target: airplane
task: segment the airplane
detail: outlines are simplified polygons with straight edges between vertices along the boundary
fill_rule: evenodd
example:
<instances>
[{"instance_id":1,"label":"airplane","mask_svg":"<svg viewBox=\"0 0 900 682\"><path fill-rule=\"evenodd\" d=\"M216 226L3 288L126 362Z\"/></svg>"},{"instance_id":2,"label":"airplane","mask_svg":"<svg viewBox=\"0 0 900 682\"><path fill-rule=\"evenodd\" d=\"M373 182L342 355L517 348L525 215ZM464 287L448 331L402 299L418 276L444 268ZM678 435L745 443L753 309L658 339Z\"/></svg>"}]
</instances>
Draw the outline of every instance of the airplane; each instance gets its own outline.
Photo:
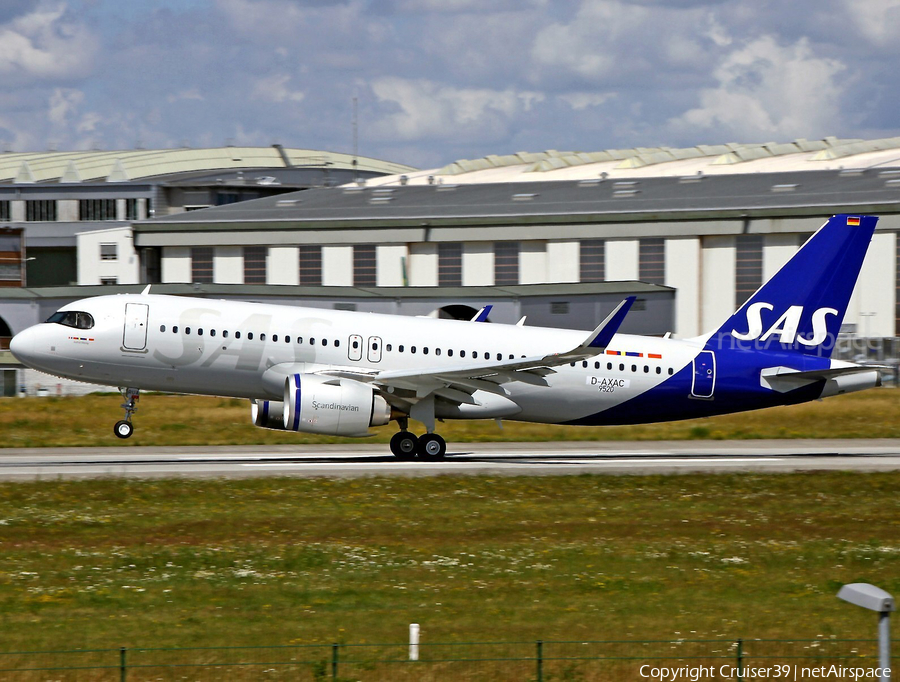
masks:
<instances>
[{"instance_id":1,"label":"airplane","mask_svg":"<svg viewBox=\"0 0 900 682\"><path fill-rule=\"evenodd\" d=\"M487 419L586 425L632 424L687 419L804 402L881 385L879 369L831 359L831 353L878 219L873 216L836 215L829 219L782 268L717 329L697 338L681 339L629 335L618 331L636 297L625 298L592 332L485 323L481 312L471 320L421 318L150 294L150 285L140 294L105 295L76 301L62 307L46 321L24 330L11 339L10 350L26 366L57 376L121 388L126 416L114 425L115 436L129 438L140 390L249 398L253 424L267 428L340 436L367 436L370 428L396 421L400 430L391 438L390 449L398 460L442 460L448 445L434 430L438 419ZM408 429L410 418L424 424L426 432L418 437Z\"/></svg>"}]
</instances>

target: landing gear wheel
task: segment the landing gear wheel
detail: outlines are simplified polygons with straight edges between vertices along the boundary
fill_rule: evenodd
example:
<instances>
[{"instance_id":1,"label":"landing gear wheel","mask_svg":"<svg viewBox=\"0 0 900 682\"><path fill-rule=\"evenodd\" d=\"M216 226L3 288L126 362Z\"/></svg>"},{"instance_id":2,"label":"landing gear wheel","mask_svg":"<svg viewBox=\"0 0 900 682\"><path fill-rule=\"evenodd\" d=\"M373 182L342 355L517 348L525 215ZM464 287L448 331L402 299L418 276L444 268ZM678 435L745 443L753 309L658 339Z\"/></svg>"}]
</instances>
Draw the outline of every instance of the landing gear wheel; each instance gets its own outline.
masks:
<instances>
[{"instance_id":1,"label":"landing gear wheel","mask_svg":"<svg viewBox=\"0 0 900 682\"><path fill-rule=\"evenodd\" d=\"M427 461L436 461L444 458L446 451L446 443L442 437L434 433L429 433L419 437L418 442L417 452L419 459Z\"/></svg>"},{"instance_id":2,"label":"landing gear wheel","mask_svg":"<svg viewBox=\"0 0 900 682\"><path fill-rule=\"evenodd\" d=\"M123 439L127 439L132 435L134 428L130 422L123 420L119 420L114 427L114 432L117 437Z\"/></svg>"},{"instance_id":3,"label":"landing gear wheel","mask_svg":"<svg viewBox=\"0 0 900 682\"><path fill-rule=\"evenodd\" d=\"M397 433L391 438L390 445L391 451L398 460L403 461L411 461L415 459L417 450L418 438L413 434L405 430Z\"/></svg>"}]
</instances>

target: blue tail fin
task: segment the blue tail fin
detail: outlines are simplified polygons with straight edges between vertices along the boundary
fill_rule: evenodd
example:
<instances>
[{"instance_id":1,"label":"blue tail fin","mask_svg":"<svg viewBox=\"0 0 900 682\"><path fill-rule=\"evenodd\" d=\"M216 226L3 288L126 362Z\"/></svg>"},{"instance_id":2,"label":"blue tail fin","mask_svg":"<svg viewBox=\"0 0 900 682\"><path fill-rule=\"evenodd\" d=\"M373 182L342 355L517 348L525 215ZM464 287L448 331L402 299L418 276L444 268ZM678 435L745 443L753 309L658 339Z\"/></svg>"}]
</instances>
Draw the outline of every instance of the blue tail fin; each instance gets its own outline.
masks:
<instances>
[{"instance_id":1,"label":"blue tail fin","mask_svg":"<svg viewBox=\"0 0 900 682\"><path fill-rule=\"evenodd\" d=\"M706 348L750 347L793 352L824 357L830 356L878 219L873 216L836 215L827 221L773 277L767 282L730 318L710 337Z\"/></svg>"}]
</instances>

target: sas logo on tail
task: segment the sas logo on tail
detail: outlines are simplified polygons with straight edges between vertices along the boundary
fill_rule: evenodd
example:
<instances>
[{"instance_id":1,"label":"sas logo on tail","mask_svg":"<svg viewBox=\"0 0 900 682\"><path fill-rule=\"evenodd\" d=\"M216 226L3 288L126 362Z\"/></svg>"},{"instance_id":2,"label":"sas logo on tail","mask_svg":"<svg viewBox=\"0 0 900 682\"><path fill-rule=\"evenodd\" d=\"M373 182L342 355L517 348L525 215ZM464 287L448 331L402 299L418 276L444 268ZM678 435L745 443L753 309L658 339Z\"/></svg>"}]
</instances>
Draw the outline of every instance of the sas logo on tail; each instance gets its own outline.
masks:
<instances>
[{"instance_id":1,"label":"sas logo on tail","mask_svg":"<svg viewBox=\"0 0 900 682\"><path fill-rule=\"evenodd\" d=\"M831 308L819 308L812 315L811 321L813 330L812 338L799 337L797 332L804 310L803 306L792 306L773 324L763 333L762 309L774 311L774 305L763 302L758 302L750 305L746 310L748 328L747 332L731 331L732 336L740 340L747 341L759 339L764 342L774 336L779 337L780 343L792 345L796 342L808 347L820 345L827 337L826 316L831 315L838 315L838 310Z\"/></svg>"}]
</instances>

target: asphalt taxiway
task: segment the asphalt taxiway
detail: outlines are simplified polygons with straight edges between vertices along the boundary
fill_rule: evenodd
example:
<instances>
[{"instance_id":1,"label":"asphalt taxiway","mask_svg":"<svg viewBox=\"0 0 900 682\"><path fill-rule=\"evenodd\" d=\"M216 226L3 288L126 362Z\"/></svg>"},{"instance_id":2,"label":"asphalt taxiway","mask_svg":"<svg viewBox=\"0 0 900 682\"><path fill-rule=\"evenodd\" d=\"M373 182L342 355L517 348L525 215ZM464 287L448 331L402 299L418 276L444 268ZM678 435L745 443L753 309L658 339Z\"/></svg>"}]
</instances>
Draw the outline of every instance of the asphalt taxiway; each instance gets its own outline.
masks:
<instances>
[{"instance_id":1,"label":"asphalt taxiway","mask_svg":"<svg viewBox=\"0 0 900 682\"><path fill-rule=\"evenodd\" d=\"M0 450L0 479L15 480L105 477L235 477L264 476L331 477L461 475L683 474L692 473L759 472L771 473L820 470L875 471L900 470L900 439L874 440L807 440L612 442L496 443L449 444L447 459L439 462L400 462L391 457L385 444L182 447L139 447L15 449Z\"/></svg>"}]
</instances>

